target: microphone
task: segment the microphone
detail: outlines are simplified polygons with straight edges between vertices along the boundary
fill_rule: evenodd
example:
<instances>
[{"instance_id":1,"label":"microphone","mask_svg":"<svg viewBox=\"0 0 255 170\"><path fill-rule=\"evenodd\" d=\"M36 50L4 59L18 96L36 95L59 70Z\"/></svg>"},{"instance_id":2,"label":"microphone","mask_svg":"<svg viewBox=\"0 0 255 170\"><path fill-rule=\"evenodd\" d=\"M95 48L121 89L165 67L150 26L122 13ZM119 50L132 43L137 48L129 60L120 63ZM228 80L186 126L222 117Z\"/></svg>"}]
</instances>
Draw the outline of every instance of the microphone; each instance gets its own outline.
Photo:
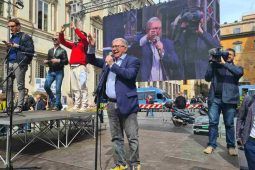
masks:
<instances>
[{"instance_id":1,"label":"microphone","mask_svg":"<svg viewBox=\"0 0 255 170\"><path fill-rule=\"evenodd\" d=\"M114 57L112 52L109 52L107 56L110 55L113 59L114 63L115 61L115 57ZM109 64L105 63L106 66Z\"/></svg>"},{"instance_id":2,"label":"microphone","mask_svg":"<svg viewBox=\"0 0 255 170\"><path fill-rule=\"evenodd\" d=\"M159 36L155 36L152 42L154 43L152 44L155 44L160 41L160 37ZM159 55L160 58L162 58L162 54L160 49L159 49L155 46Z\"/></svg>"},{"instance_id":3,"label":"microphone","mask_svg":"<svg viewBox=\"0 0 255 170\"><path fill-rule=\"evenodd\" d=\"M22 54L29 55L35 57L37 57L37 54L35 53L22 52L21 51Z\"/></svg>"},{"instance_id":4,"label":"microphone","mask_svg":"<svg viewBox=\"0 0 255 170\"><path fill-rule=\"evenodd\" d=\"M159 40L160 42L160 37L159 36L155 36L153 40L152 39L153 44L156 44Z\"/></svg>"}]
</instances>

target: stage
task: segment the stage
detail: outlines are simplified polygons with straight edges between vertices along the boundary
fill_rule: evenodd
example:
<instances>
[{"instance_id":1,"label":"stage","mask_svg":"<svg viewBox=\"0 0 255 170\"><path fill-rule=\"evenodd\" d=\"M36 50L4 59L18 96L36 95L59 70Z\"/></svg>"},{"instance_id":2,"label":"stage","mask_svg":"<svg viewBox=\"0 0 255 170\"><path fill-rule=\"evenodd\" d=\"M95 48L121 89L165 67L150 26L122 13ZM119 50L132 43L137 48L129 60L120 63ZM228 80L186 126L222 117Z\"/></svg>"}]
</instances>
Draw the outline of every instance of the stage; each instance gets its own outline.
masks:
<instances>
[{"instance_id":1,"label":"stage","mask_svg":"<svg viewBox=\"0 0 255 170\"><path fill-rule=\"evenodd\" d=\"M94 119L96 113L89 112L85 113L72 112L62 111L27 111L20 114L14 114L13 116L12 137L22 142L23 144L22 148L11 158L12 161L26 148L34 142L38 140L42 141L47 144L57 149L61 149L61 146L68 147L77 136L83 134L88 134L95 138L95 123ZM5 114L0 114L0 123L1 129L4 128L8 129L10 125L9 117ZM0 159L4 162L5 165L8 164L7 159L8 154L6 149L6 156L0 155ZM5 133L1 135L4 135L0 139L6 141L6 146L8 145L9 140Z\"/></svg>"}]
</instances>

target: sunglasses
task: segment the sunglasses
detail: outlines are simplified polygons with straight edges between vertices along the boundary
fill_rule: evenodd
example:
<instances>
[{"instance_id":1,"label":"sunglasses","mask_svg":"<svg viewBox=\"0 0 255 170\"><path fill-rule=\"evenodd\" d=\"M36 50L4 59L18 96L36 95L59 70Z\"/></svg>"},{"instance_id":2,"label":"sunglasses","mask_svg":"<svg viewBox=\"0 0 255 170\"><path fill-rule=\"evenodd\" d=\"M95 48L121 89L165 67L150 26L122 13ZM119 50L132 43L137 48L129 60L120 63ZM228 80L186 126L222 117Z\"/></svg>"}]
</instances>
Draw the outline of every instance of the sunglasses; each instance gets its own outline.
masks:
<instances>
[{"instance_id":1,"label":"sunglasses","mask_svg":"<svg viewBox=\"0 0 255 170\"><path fill-rule=\"evenodd\" d=\"M55 38L52 38L53 41L57 41L59 39Z\"/></svg>"}]
</instances>

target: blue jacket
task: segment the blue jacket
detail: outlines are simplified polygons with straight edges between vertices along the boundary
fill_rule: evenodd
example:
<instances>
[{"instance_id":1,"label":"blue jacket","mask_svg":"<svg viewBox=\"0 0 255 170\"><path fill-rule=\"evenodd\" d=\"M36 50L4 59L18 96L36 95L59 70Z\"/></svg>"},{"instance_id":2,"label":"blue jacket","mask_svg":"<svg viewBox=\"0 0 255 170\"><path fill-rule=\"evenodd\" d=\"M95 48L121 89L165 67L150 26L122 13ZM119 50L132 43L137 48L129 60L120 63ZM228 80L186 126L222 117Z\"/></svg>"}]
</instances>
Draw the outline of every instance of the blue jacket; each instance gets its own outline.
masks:
<instances>
[{"instance_id":1,"label":"blue jacket","mask_svg":"<svg viewBox=\"0 0 255 170\"><path fill-rule=\"evenodd\" d=\"M34 45L32 37L25 33L21 32L19 33L18 33L20 37L19 46L19 48L16 48L17 53L17 57L15 61L16 62L21 64L19 65L26 65L30 64L33 58L34 50Z\"/></svg>"},{"instance_id":2,"label":"blue jacket","mask_svg":"<svg viewBox=\"0 0 255 170\"><path fill-rule=\"evenodd\" d=\"M128 55L125 58L119 67L117 64L113 64L111 68L110 67L106 65L104 60L100 58L96 58L94 54L88 54L88 62L93 65L102 68L102 72L100 76L100 79L99 84L97 90L97 94L99 94L99 97L102 98L107 99L107 97L105 93L106 83L107 77L110 70L116 74L115 92L116 91L117 106L119 110L119 112L123 115L129 115L129 114L137 112L139 108L138 101L138 97L136 89L136 78L139 70L140 64L139 60L135 57Z\"/></svg>"},{"instance_id":3,"label":"blue jacket","mask_svg":"<svg viewBox=\"0 0 255 170\"><path fill-rule=\"evenodd\" d=\"M222 100L224 103L231 104L238 104L239 102L239 97L238 82L241 77L242 77L243 73L243 68L235 65L232 63L227 63L227 62L222 66L226 68L226 72L224 78L222 90ZM207 82L211 82L211 84L208 99L208 105L210 106L214 98L215 92L217 85L217 76L215 72L215 69L218 69L214 66L218 65L218 63L210 63L208 66L208 68L205 75L205 79Z\"/></svg>"},{"instance_id":4,"label":"blue jacket","mask_svg":"<svg viewBox=\"0 0 255 170\"><path fill-rule=\"evenodd\" d=\"M160 41L162 42L164 49L164 54L162 57L162 61L164 69L165 67L165 72L163 72L163 80L167 80L167 76L170 80L180 80L184 78L183 68L179 59L175 51L173 42L170 40L166 38L161 38ZM133 54L138 57L141 57L141 66L140 70L139 79L141 81L146 81L150 80L153 58L153 51L152 51L150 42L148 42L142 46L141 47L139 43L134 43L129 50L130 53Z\"/></svg>"}]
</instances>

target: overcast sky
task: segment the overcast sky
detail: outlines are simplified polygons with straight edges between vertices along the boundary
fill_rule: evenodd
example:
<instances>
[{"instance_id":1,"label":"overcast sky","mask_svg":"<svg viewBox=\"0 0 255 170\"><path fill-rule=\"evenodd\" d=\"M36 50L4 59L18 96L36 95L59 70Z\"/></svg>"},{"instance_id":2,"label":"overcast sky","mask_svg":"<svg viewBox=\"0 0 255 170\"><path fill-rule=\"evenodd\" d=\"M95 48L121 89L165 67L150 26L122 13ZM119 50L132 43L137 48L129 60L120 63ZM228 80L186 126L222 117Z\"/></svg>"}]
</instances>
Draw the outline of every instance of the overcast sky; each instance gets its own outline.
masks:
<instances>
[{"instance_id":1,"label":"overcast sky","mask_svg":"<svg viewBox=\"0 0 255 170\"><path fill-rule=\"evenodd\" d=\"M236 20L240 21L242 15L251 13L255 13L255 0L220 0L220 22L222 23L226 22L231 23L235 21ZM155 3L157 3L160 1L158 0L154 0ZM159 2L163 2L168 0L162 0Z\"/></svg>"}]
</instances>

